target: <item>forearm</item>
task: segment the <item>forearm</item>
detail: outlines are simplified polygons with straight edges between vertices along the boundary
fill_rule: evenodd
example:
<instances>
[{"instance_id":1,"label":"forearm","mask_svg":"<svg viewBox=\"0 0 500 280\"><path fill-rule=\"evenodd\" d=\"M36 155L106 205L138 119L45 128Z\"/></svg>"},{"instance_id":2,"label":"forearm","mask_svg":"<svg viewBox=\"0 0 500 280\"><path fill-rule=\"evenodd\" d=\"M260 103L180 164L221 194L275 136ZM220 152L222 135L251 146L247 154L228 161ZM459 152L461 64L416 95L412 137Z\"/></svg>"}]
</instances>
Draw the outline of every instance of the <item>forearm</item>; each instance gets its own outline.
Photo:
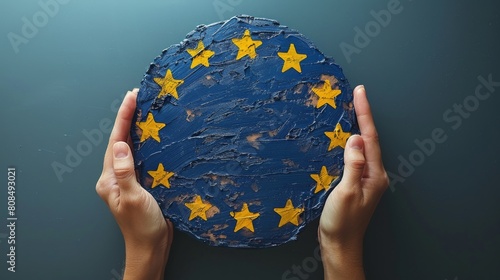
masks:
<instances>
[{"instance_id":1,"label":"forearm","mask_svg":"<svg viewBox=\"0 0 500 280\"><path fill-rule=\"evenodd\" d=\"M324 267L324 279L333 280L342 280L346 279L353 280L364 280L365 276L363 266L363 253L362 242L348 246L342 246L326 242L321 244L321 254Z\"/></svg>"},{"instance_id":2,"label":"forearm","mask_svg":"<svg viewBox=\"0 0 500 280\"><path fill-rule=\"evenodd\" d=\"M123 280L164 280L164 275L166 262L166 258L165 253L160 250L156 253L155 250L144 250L140 248L126 248L126 255L124 275Z\"/></svg>"}]
</instances>

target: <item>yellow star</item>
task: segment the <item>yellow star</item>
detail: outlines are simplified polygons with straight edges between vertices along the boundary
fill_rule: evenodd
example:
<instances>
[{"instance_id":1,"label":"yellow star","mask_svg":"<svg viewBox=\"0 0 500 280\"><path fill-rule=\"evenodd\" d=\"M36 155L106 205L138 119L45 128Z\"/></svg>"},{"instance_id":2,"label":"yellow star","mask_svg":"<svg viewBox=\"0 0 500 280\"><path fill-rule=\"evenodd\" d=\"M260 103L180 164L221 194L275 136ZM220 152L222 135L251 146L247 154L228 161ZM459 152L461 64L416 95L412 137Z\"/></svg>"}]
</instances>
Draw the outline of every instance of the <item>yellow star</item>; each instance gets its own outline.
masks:
<instances>
[{"instance_id":1,"label":"yellow star","mask_svg":"<svg viewBox=\"0 0 500 280\"><path fill-rule=\"evenodd\" d=\"M301 73L301 69L300 62L308 57L304 54L299 54L296 52L295 45L291 43L288 52L278 52L278 56L284 60L284 63L282 68L282 72L286 72L288 70L292 68Z\"/></svg>"},{"instance_id":2,"label":"yellow star","mask_svg":"<svg viewBox=\"0 0 500 280\"><path fill-rule=\"evenodd\" d=\"M281 218L278 227L282 227L284 225L288 223L292 223L293 225L298 226L299 222L299 215L305 210L302 208L294 208L291 199L288 199L284 208L274 208L274 211L281 216Z\"/></svg>"},{"instance_id":3,"label":"yellow star","mask_svg":"<svg viewBox=\"0 0 500 280\"><path fill-rule=\"evenodd\" d=\"M204 220L207 221L206 211L207 211L213 206L209 203L204 203L199 195L195 195L195 200L191 203L185 203L185 206L191 210L189 221L193 220L194 218L199 217Z\"/></svg>"},{"instance_id":4,"label":"yellow star","mask_svg":"<svg viewBox=\"0 0 500 280\"><path fill-rule=\"evenodd\" d=\"M261 215L258 213L253 213L249 211L247 203L243 203L242 210L239 212L230 212L230 214L236 221L236 225L234 231L235 232L236 232L243 228L246 228L252 232L254 232L253 221L255 219L259 217Z\"/></svg>"},{"instance_id":5,"label":"yellow star","mask_svg":"<svg viewBox=\"0 0 500 280\"><path fill-rule=\"evenodd\" d=\"M349 132L344 132L341 126L338 122L333 132L325 132L325 135L330 138L331 141L328 150L329 151L338 146L339 146L345 149L345 145L347 140L351 135L351 133Z\"/></svg>"},{"instance_id":6,"label":"yellow star","mask_svg":"<svg viewBox=\"0 0 500 280\"><path fill-rule=\"evenodd\" d=\"M310 175L312 179L314 179L317 183L314 193L317 193L322 190L327 190L330 188L330 184L339 176L333 176L329 175L325 166L322 166L322 168L319 174L312 174Z\"/></svg>"},{"instance_id":7,"label":"yellow star","mask_svg":"<svg viewBox=\"0 0 500 280\"><path fill-rule=\"evenodd\" d=\"M160 185L162 185L166 187L166 188L170 188L169 178L173 176L174 174L173 172L165 171L162 163L159 163L157 170L153 171L148 171L148 174L154 179L151 188L154 188Z\"/></svg>"},{"instance_id":8,"label":"yellow star","mask_svg":"<svg viewBox=\"0 0 500 280\"><path fill-rule=\"evenodd\" d=\"M329 80L325 80L323 86L321 87L316 87L312 89L313 92L318 95L318 101L315 108L319 108L324 105L327 104L331 106L335 109L336 107L335 98L339 95L341 94L341 90L336 89L332 89L331 84Z\"/></svg>"},{"instance_id":9,"label":"yellow star","mask_svg":"<svg viewBox=\"0 0 500 280\"><path fill-rule=\"evenodd\" d=\"M161 90L158 96L159 97L169 94L175 98L178 99L177 87L183 84L185 82L182 80L175 80L170 69L168 69L164 78L154 78L154 80L161 88Z\"/></svg>"},{"instance_id":10,"label":"yellow star","mask_svg":"<svg viewBox=\"0 0 500 280\"><path fill-rule=\"evenodd\" d=\"M206 66L204 67L209 67L209 63L208 59L214 55L216 53L213 51L204 49L205 47L202 41L199 41L196 49L187 49L187 52L191 55L193 59L192 60L191 69L195 67L200 64Z\"/></svg>"},{"instance_id":11,"label":"yellow star","mask_svg":"<svg viewBox=\"0 0 500 280\"><path fill-rule=\"evenodd\" d=\"M147 116L147 117L146 121L142 122L137 122L136 124L142 131L140 142L144 142L146 140L150 137L157 141L158 142L160 142L159 130L160 130L167 125L165 124L156 122L152 113L150 111Z\"/></svg>"},{"instance_id":12,"label":"yellow star","mask_svg":"<svg viewBox=\"0 0 500 280\"><path fill-rule=\"evenodd\" d=\"M262 41L256 40L252 40L251 35L250 37L250 32L247 28L247 31L246 29L242 38L236 38L232 39L232 42L239 48L236 60L238 60L247 55L252 59L256 57L256 48L262 45Z\"/></svg>"}]
</instances>

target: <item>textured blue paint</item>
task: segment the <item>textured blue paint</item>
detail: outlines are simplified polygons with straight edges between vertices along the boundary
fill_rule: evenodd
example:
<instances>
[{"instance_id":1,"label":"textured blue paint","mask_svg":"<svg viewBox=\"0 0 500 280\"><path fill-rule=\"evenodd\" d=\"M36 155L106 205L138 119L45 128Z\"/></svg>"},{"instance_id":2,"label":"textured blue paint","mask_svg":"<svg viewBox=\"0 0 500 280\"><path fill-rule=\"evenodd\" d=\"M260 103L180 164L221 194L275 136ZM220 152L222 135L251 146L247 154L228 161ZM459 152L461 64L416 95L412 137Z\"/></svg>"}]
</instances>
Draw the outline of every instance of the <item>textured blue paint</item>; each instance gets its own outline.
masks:
<instances>
[{"instance_id":1,"label":"textured blue paint","mask_svg":"<svg viewBox=\"0 0 500 280\"><path fill-rule=\"evenodd\" d=\"M176 227L212 245L235 247L264 247L275 246L295 239L301 228L319 216L328 193L324 191L314 194L316 184L309 174L318 173L322 166L327 166L329 175L340 175L343 165L343 149L338 147L327 153L330 140L323 133L332 130L339 121L344 131L359 133L352 107L352 90L341 69L331 58L327 58L304 36L274 21L240 15L227 21L198 27L179 44L170 47L154 60L144 78L138 95L136 121L144 121L148 112L152 112L157 122L165 123L166 127L160 131L161 144L150 138L141 144L135 126L131 130L135 153L135 161L141 183L157 200L165 216L172 220ZM337 110L328 105L316 109L313 105L305 106L312 95L311 88L321 84L321 75L336 76L341 94L336 98ZM219 213L205 221L199 218L188 221L190 210L183 204L193 200L195 194L221 209ZM235 60L238 49L232 42L232 38L241 38L246 29L250 29L253 40L261 40L263 44L257 48L257 58L251 59L247 56L239 60ZM178 88L179 100L169 97L157 99L160 88L152 79L164 76L169 68L175 78L185 80ZM244 202L248 204L251 212L259 212L261 216L253 221L255 232L244 230L233 232L236 221L229 215L229 211L240 211ZM289 223L278 229L280 216L272 210L277 207L283 207L290 197L295 207L305 207L298 227ZM309 57L301 62L302 74L292 69L281 73L283 62L276 52L287 52L290 43L294 43L298 53L305 53ZM203 40L206 49L214 51L215 55L209 59L210 67L198 66L190 70L191 58L186 49L195 49L199 40ZM151 178L146 171L156 169L159 162L175 174L170 180L171 188L161 186L151 189ZM247 141L247 137L257 133L263 134L253 145Z\"/></svg>"}]
</instances>

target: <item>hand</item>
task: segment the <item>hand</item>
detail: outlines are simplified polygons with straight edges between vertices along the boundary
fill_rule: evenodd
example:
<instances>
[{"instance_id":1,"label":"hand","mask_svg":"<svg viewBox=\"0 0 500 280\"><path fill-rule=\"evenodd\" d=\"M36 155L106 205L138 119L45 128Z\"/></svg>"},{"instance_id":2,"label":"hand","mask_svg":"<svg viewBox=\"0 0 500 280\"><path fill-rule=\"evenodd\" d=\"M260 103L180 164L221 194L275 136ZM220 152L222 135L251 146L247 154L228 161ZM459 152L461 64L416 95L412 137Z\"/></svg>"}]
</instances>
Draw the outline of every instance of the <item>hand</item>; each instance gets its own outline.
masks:
<instances>
[{"instance_id":1,"label":"hand","mask_svg":"<svg viewBox=\"0 0 500 280\"><path fill-rule=\"evenodd\" d=\"M378 137L364 87L359 85L354 91L354 105L360 129L362 135L352 135L347 141L344 153L345 166L342 180L330 194L325 204L320 220L318 232L325 272L325 279L364 279L362 259L364 234L374 211L382 195L390 183L382 162Z\"/></svg>"},{"instance_id":2,"label":"hand","mask_svg":"<svg viewBox=\"0 0 500 280\"><path fill-rule=\"evenodd\" d=\"M173 235L173 227L169 221L165 220L157 203L150 193L143 189L136 179L133 158L130 146L131 141L129 132L136 105L137 89L127 93L118 112L105 155L102 173L96 185L96 190L100 197L105 201L116 220L124 237L126 250L126 261L124 279L163 279L164 268L167 261Z\"/></svg>"}]
</instances>

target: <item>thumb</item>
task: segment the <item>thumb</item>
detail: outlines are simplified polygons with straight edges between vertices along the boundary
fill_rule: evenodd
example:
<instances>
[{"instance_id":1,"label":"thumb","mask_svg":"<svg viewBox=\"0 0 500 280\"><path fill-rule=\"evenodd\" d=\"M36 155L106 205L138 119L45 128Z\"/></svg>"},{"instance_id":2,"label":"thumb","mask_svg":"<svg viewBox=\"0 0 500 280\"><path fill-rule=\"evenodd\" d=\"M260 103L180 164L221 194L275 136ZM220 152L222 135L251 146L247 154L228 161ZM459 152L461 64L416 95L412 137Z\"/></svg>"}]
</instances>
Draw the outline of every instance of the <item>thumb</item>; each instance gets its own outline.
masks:
<instances>
[{"instance_id":1,"label":"thumb","mask_svg":"<svg viewBox=\"0 0 500 280\"><path fill-rule=\"evenodd\" d=\"M345 164L343 177L342 179L349 187L359 182L362 178L366 162L364 154L364 143L363 138L359 135L352 135L348 140L346 144L346 148L344 152L344 160Z\"/></svg>"},{"instance_id":2,"label":"thumb","mask_svg":"<svg viewBox=\"0 0 500 280\"><path fill-rule=\"evenodd\" d=\"M113 144L113 168L115 177L118 185L121 190L128 191L132 189L137 186L137 183L135 175L134 164L129 145L126 142L120 141Z\"/></svg>"}]
</instances>

